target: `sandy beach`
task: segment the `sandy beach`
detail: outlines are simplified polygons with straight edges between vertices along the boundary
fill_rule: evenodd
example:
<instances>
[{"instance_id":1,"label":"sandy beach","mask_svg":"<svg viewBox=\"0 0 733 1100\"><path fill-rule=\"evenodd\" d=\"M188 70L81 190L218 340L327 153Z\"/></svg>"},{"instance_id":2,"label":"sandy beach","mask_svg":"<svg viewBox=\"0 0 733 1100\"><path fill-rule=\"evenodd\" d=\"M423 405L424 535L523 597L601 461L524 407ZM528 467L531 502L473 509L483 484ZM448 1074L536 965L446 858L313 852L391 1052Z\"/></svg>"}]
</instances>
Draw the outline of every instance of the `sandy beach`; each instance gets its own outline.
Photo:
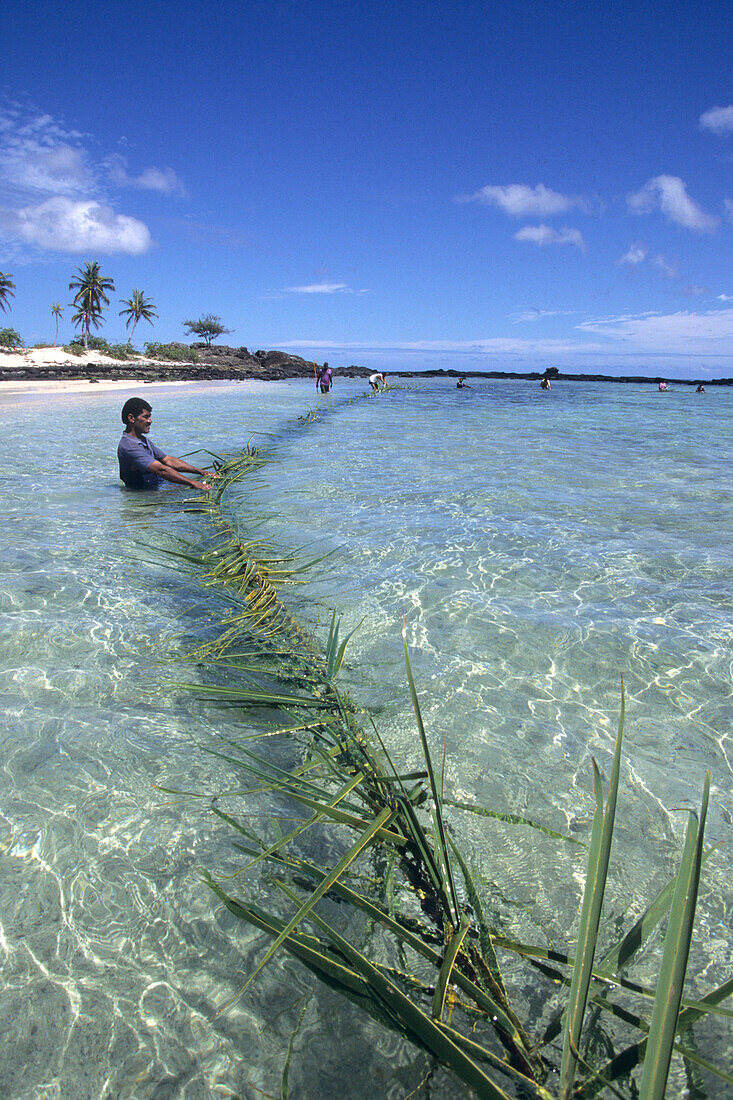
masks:
<instances>
[{"instance_id":1,"label":"sandy beach","mask_svg":"<svg viewBox=\"0 0 733 1100\"><path fill-rule=\"evenodd\" d=\"M11 369L56 368L61 372L65 370L75 371L83 364L87 365L91 363L101 366L119 366L119 361L96 351L90 350L79 356L71 356L60 346L8 352L0 349L0 368ZM0 394L21 393L32 393L69 392L88 389L90 384L87 378L51 379L40 377L36 379L0 380ZM94 382L102 389L129 388L130 382L124 379ZM153 365L153 361L140 358L140 366ZM172 384L168 382L152 384ZM186 384L182 382L173 384Z\"/></svg>"},{"instance_id":2,"label":"sandy beach","mask_svg":"<svg viewBox=\"0 0 733 1100\"><path fill-rule=\"evenodd\" d=\"M46 381L63 385L75 381L83 385L112 383L126 385L216 381L281 381L296 378L313 378L314 364L297 356L274 350L251 353L245 348L232 348L220 345L209 347L194 345L195 357L184 361L135 356L127 360L121 360L92 349L73 356L62 346L5 351L0 347L0 385L25 383L45 385ZM367 368L350 367L339 371L345 377L364 376Z\"/></svg>"},{"instance_id":3,"label":"sandy beach","mask_svg":"<svg viewBox=\"0 0 733 1100\"><path fill-rule=\"evenodd\" d=\"M27 349L11 352L0 348L0 368L4 367L9 369L40 367L77 368L83 363L93 363L103 365L114 365L120 361L94 350L83 351L80 355L69 355L62 346ZM154 362L140 357L139 361L141 365Z\"/></svg>"},{"instance_id":4,"label":"sandy beach","mask_svg":"<svg viewBox=\"0 0 733 1100\"><path fill-rule=\"evenodd\" d=\"M179 380L165 379L141 381L137 379L124 378L114 379L106 378L96 379L92 382L87 378L39 378L0 379L0 401L12 397L39 394L82 394L86 396L93 392L142 390L193 386L225 385L230 383L208 379L183 378ZM0 368L31 370L35 368L43 369L56 368L61 372L68 368L70 372L76 371L82 363L86 365L92 363L101 367L120 366L120 361L96 351L89 350L82 356L69 356L61 346L28 350L9 353L0 351ZM152 371L177 365L141 358L134 362L141 367L150 366ZM264 386L269 384L259 379L233 379L231 383Z\"/></svg>"},{"instance_id":5,"label":"sandy beach","mask_svg":"<svg viewBox=\"0 0 733 1100\"><path fill-rule=\"evenodd\" d=\"M41 378L37 380L20 380L16 381L0 380L0 399L12 395L61 393L88 393L92 387L97 392L113 390L128 390L141 386L137 382L123 379L119 380L104 380L91 384L88 380L80 379L58 380ZM168 381L164 380L144 383L145 388L177 387L202 384L193 380L187 379L178 381Z\"/></svg>"}]
</instances>

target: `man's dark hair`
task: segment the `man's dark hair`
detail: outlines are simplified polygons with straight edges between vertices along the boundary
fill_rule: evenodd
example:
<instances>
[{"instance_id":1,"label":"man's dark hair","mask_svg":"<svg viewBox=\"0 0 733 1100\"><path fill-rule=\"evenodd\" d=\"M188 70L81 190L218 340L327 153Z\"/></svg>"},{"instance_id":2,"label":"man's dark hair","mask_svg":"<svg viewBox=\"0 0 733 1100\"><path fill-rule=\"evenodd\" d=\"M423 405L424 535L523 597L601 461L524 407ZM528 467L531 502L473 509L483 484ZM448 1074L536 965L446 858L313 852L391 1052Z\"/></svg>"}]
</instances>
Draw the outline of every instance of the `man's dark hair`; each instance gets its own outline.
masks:
<instances>
[{"instance_id":1,"label":"man's dark hair","mask_svg":"<svg viewBox=\"0 0 733 1100\"><path fill-rule=\"evenodd\" d=\"M143 399L135 397L127 400L122 408L121 415L122 421L126 428L128 427L128 416L131 415L135 418L143 411L152 411L151 405Z\"/></svg>"}]
</instances>

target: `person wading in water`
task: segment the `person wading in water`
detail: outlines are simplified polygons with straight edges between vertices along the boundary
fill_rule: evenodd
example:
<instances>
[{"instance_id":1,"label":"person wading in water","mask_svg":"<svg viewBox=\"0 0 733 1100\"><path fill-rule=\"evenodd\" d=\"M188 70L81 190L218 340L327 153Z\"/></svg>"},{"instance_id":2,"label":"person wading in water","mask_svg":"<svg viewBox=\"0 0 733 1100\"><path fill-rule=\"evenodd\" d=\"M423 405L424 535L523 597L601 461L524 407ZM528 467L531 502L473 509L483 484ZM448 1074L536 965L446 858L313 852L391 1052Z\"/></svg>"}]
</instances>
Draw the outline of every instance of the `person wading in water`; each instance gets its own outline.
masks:
<instances>
[{"instance_id":1,"label":"person wading in water","mask_svg":"<svg viewBox=\"0 0 733 1100\"><path fill-rule=\"evenodd\" d=\"M158 490L164 481L208 492L211 488L207 481L189 478L185 474L195 474L202 478L216 478L220 475L212 471L198 468L177 457L166 454L151 441L145 438L150 431L152 419L152 409L149 403L140 398L130 398L123 406L121 415L125 429L118 446L119 475L126 487L135 490Z\"/></svg>"}]
</instances>

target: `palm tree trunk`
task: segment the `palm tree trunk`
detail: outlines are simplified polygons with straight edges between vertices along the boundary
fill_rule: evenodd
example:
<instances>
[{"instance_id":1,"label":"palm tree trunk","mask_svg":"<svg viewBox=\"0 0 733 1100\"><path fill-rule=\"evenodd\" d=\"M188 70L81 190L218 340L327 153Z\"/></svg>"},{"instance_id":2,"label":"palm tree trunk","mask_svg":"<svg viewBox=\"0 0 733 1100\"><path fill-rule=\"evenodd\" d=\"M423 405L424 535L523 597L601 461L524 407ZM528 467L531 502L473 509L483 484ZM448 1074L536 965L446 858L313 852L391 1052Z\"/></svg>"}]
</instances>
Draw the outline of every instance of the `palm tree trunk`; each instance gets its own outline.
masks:
<instances>
[{"instance_id":1,"label":"palm tree trunk","mask_svg":"<svg viewBox=\"0 0 733 1100\"><path fill-rule=\"evenodd\" d=\"M54 348L57 344L58 330L58 315L56 315L56 320L54 342Z\"/></svg>"}]
</instances>

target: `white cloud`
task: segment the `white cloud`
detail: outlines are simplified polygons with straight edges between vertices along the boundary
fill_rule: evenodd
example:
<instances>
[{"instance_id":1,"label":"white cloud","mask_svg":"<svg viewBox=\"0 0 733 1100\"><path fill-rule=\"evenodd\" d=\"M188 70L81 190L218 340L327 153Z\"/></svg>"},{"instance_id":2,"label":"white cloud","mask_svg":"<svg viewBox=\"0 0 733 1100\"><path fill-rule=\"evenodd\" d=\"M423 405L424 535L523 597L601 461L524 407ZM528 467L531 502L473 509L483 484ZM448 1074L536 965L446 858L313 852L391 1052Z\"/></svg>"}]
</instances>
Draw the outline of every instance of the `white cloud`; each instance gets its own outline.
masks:
<instances>
[{"instance_id":1,"label":"white cloud","mask_svg":"<svg viewBox=\"0 0 733 1100\"><path fill-rule=\"evenodd\" d=\"M717 299L724 302L733 301L733 295L721 294L717 296Z\"/></svg>"},{"instance_id":2,"label":"white cloud","mask_svg":"<svg viewBox=\"0 0 733 1100\"><path fill-rule=\"evenodd\" d=\"M150 167L143 169L138 176L130 176L127 171L127 160L119 154L115 154L107 159L107 165L110 179L119 186L155 191L163 194L181 197L186 197L187 193L184 185L171 167L164 168Z\"/></svg>"},{"instance_id":3,"label":"white cloud","mask_svg":"<svg viewBox=\"0 0 733 1100\"><path fill-rule=\"evenodd\" d=\"M63 196L56 196L36 205L24 207L11 213L6 219L9 223L7 227L13 236L27 243L47 250L78 253L91 250L107 254L120 253L138 255L148 251L152 244L150 233L144 223L134 218L116 213L113 209L94 200L73 200Z\"/></svg>"},{"instance_id":4,"label":"white cloud","mask_svg":"<svg viewBox=\"0 0 733 1100\"><path fill-rule=\"evenodd\" d=\"M576 326L579 331L600 335L625 344L639 354L686 354L729 355L733 337L733 309L727 308L698 313L683 311L667 315L648 313L585 321Z\"/></svg>"},{"instance_id":5,"label":"white cloud","mask_svg":"<svg viewBox=\"0 0 733 1100\"><path fill-rule=\"evenodd\" d=\"M285 292L291 293L314 294L353 293L353 290L347 284L339 283L320 283L301 286L284 287Z\"/></svg>"},{"instance_id":6,"label":"white cloud","mask_svg":"<svg viewBox=\"0 0 733 1100\"><path fill-rule=\"evenodd\" d=\"M532 322L549 317L560 316L569 316L577 311L571 310L542 310L536 307L532 307L520 313L512 315L510 319L512 323Z\"/></svg>"},{"instance_id":7,"label":"white cloud","mask_svg":"<svg viewBox=\"0 0 733 1100\"><path fill-rule=\"evenodd\" d=\"M617 261L619 265L635 266L643 262L646 258L648 253L647 247L642 241L638 241L631 244L626 254Z\"/></svg>"},{"instance_id":8,"label":"white cloud","mask_svg":"<svg viewBox=\"0 0 733 1100\"><path fill-rule=\"evenodd\" d=\"M565 212L575 207L587 211L589 205L586 200L579 196L567 196L547 188L541 183L533 188L525 184L515 184L503 186L487 186L472 195L459 197L458 201L465 202L476 201L486 205L495 205L511 217L545 217Z\"/></svg>"},{"instance_id":9,"label":"white cloud","mask_svg":"<svg viewBox=\"0 0 733 1100\"><path fill-rule=\"evenodd\" d=\"M85 151L62 142L52 147L45 147L36 140L26 140L22 142L10 142L0 153L0 175L7 184L20 191L38 194L49 194L80 195L94 186L93 176L88 166Z\"/></svg>"},{"instance_id":10,"label":"white cloud","mask_svg":"<svg viewBox=\"0 0 733 1100\"><path fill-rule=\"evenodd\" d=\"M680 272L676 263L668 259L660 252L652 261L653 266L666 278L673 279L678 279L680 276Z\"/></svg>"},{"instance_id":11,"label":"white cloud","mask_svg":"<svg viewBox=\"0 0 733 1100\"><path fill-rule=\"evenodd\" d=\"M95 161L89 151L89 136L69 129L49 115L35 114L14 104L10 109L0 112L0 228L7 248L22 250L23 246L62 252L83 252L91 249L103 253L142 254L152 246L148 227L141 220L116 212L109 203L103 184L109 173L109 165ZM172 193L182 186L170 169L146 169L134 182L135 186Z\"/></svg>"},{"instance_id":12,"label":"white cloud","mask_svg":"<svg viewBox=\"0 0 733 1100\"><path fill-rule=\"evenodd\" d=\"M727 199L727 197L724 201L725 209L729 219L733 224L733 200Z\"/></svg>"},{"instance_id":13,"label":"white cloud","mask_svg":"<svg viewBox=\"0 0 733 1100\"><path fill-rule=\"evenodd\" d=\"M447 340L395 342L391 343L318 341L310 339L298 340L277 340L277 346L283 348L320 349L333 352L396 352L423 355L427 353L451 353L473 355L521 357L536 354L551 354L556 357L566 354L570 355L579 351L601 353L608 350L608 345L600 343L583 343L570 339L542 339L532 340L508 337L497 337L463 341Z\"/></svg>"},{"instance_id":14,"label":"white cloud","mask_svg":"<svg viewBox=\"0 0 733 1100\"><path fill-rule=\"evenodd\" d=\"M391 361L395 368L432 365L430 360L456 366L456 360L474 364L477 369L509 369L534 370L553 362L566 364L561 370L640 374L671 368L690 374L690 360L695 359L699 370L725 376L733 373L733 308L719 308L703 312L682 311L666 315L653 312L591 319L577 324L572 334L563 339L498 337L458 341L452 339L409 342L340 342L324 340L276 340L276 346L326 357L353 356L352 361L372 361L382 366Z\"/></svg>"},{"instance_id":15,"label":"white cloud","mask_svg":"<svg viewBox=\"0 0 733 1100\"><path fill-rule=\"evenodd\" d=\"M720 222L719 218L706 214L688 194L683 179L668 175L661 175L648 180L641 190L628 196L627 201L629 208L636 213L646 213L658 208L671 221L684 227L702 232L712 232Z\"/></svg>"},{"instance_id":16,"label":"white cloud","mask_svg":"<svg viewBox=\"0 0 733 1100\"><path fill-rule=\"evenodd\" d=\"M570 244L584 250L585 244L581 233L576 229L567 227L557 230L543 224L538 226L526 226L519 230L514 236L516 240L533 243L539 246L554 244L563 245Z\"/></svg>"},{"instance_id":17,"label":"white cloud","mask_svg":"<svg viewBox=\"0 0 733 1100\"><path fill-rule=\"evenodd\" d=\"M702 129L706 129L718 134L733 133L733 104L732 106L720 107L716 106L703 113L700 117L699 124Z\"/></svg>"},{"instance_id":18,"label":"white cloud","mask_svg":"<svg viewBox=\"0 0 733 1100\"><path fill-rule=\"evenodd\" d=\"M134 182L141 189L157 191L167 194L185 197L186 191L182 182L176 175L173 169L167 167L162 169L154 167L144 168Z\"/></svg>"}]
</instances>

